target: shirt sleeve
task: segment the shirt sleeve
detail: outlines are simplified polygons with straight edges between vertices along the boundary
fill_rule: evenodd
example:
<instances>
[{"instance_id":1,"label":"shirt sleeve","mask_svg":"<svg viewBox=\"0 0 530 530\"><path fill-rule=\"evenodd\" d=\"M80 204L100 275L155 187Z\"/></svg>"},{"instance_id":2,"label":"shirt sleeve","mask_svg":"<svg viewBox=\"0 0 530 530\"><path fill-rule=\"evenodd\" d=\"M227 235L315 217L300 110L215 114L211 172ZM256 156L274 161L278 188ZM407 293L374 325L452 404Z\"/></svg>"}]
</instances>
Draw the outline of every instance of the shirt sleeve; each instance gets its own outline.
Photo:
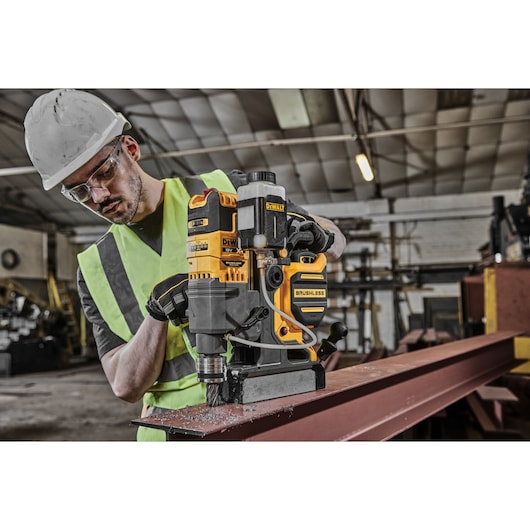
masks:
<instances>
[{"instance_id":1,"label":"shirt sleeve","mask_svg":"<svg viewBox=\"0 0 530 530\"><path fill-rule=\"evenodd\" d=\"M80 299L81 305L88 321L92 324L92 330L100 360L107 352L125 343L125 341L112 332L102 317L88 289L85 281L79 268L77 274L77 280L78 292Z\"/></svg>"}]
</instances>

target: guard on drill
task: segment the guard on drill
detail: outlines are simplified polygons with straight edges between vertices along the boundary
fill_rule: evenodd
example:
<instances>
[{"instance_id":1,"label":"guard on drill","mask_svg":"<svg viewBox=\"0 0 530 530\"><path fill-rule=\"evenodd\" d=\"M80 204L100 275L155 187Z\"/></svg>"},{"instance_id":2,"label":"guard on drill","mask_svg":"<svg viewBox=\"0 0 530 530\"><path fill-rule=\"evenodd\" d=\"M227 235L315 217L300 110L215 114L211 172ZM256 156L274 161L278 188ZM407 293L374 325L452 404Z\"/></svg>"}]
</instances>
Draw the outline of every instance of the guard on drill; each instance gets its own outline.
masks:
<instances>
[{"instance_id":1,"label":"guard on drill","mask_svg":"<svg viewBox=\"0 0 530 530\"><path fill-rule=\"evenodd\" d=\"M59 184L65 198L77 202L112 224L102 238L79 255L78 288L81 302L87 318L92 325L97 348L105 373L116 396L132 403L143 399L143 416L205 402L205 385L197 380L194 335L188 332L184 314L187 305L186 292L188 265L186 256L187 214L189 198L207 188L233 193L240 184L240 171L228 175L220 170L194 177L159 180L145 172L140 165L141 154L138 142L125 132L132 127L125 117L92 94L76 90L54 90L39 97L28 111L24 122L26 146L30 159L41 176L46 192ZM320 247L317 252L326 251L331 258L340 256L345 245L344 238L336 226L327 219L316 218L311 228ZM163 440L165 435L162 431L139 427L137 440Z\"/></svg>"}]
</instances>

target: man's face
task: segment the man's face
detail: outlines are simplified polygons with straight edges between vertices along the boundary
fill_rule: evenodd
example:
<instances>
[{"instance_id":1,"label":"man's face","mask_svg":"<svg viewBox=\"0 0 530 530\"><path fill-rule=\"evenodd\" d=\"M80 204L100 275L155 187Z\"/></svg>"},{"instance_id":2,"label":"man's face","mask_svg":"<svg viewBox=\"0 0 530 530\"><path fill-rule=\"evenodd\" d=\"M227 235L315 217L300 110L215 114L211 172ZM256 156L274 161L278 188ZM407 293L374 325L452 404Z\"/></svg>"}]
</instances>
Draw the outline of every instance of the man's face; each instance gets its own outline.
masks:
<instances>
[{"instance_id":1,"label":"man's face","mask_svg":"<svg viewBox=\"0 0 530 530\"><path fill-rule=\"evenodd\" d=\"M91 159L79 169L63 181L63 194L75 200L109 221L116 224L127 224L134 220L142 195L142 182L137 165L131 157L124 142L118 140L106 146Z\"/></svg>"}]
</instances>

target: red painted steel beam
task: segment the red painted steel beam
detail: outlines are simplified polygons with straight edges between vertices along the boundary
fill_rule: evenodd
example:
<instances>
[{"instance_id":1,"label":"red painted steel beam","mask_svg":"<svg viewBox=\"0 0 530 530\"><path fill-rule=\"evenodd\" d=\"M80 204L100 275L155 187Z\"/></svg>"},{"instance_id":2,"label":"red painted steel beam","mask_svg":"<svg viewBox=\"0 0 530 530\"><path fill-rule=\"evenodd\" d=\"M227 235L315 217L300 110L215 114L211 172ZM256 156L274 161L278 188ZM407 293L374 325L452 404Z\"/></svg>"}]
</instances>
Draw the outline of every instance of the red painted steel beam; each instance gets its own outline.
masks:
<instances>
[{"instance_id":1,"label":"red painted steel beam","mask_svg":"<svg viewBox=\"0 0 530 530\"><path fill-rule=\"evenodd\" d=\"M200 405L140 419L133 420L133 424L166 430L167 440L327 441L365 440L369 441L390 439L465 396L479 387L503 375L519 363L514 357L513 337L521 333L505 331L461 340L353 366L326 374L326 388L322 390L245 405L228 404L215 407Z\"/></svg>"}]
</instances>

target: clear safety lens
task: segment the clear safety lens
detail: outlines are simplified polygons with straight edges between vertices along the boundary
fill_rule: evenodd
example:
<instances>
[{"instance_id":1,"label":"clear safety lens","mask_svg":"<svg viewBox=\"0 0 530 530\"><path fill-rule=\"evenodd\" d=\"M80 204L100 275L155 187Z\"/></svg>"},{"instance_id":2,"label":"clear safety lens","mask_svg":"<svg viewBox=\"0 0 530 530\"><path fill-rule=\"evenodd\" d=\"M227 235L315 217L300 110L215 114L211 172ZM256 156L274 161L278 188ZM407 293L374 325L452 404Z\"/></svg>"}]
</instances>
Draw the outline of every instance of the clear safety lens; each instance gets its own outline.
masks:
<instances>
[{"instance_id":1,"label":"clear safety lens","mask_svg":"<svg viewBox=\"0 0 530 530\"><path fill-rule=\"evenodd\" d=\"M102 188L108 186L116 174L119 164L119 156L120 152L119 143L115 146L118 147L97 170L88 178L86 182L73 187L74 188L66 188L63 184L61 191L65 197L75 202L83 203L92 198L91 189L98 188ZM91 180L97 181L97 185L91 185L87 183Z\"/></svg>"}]
</instances>

